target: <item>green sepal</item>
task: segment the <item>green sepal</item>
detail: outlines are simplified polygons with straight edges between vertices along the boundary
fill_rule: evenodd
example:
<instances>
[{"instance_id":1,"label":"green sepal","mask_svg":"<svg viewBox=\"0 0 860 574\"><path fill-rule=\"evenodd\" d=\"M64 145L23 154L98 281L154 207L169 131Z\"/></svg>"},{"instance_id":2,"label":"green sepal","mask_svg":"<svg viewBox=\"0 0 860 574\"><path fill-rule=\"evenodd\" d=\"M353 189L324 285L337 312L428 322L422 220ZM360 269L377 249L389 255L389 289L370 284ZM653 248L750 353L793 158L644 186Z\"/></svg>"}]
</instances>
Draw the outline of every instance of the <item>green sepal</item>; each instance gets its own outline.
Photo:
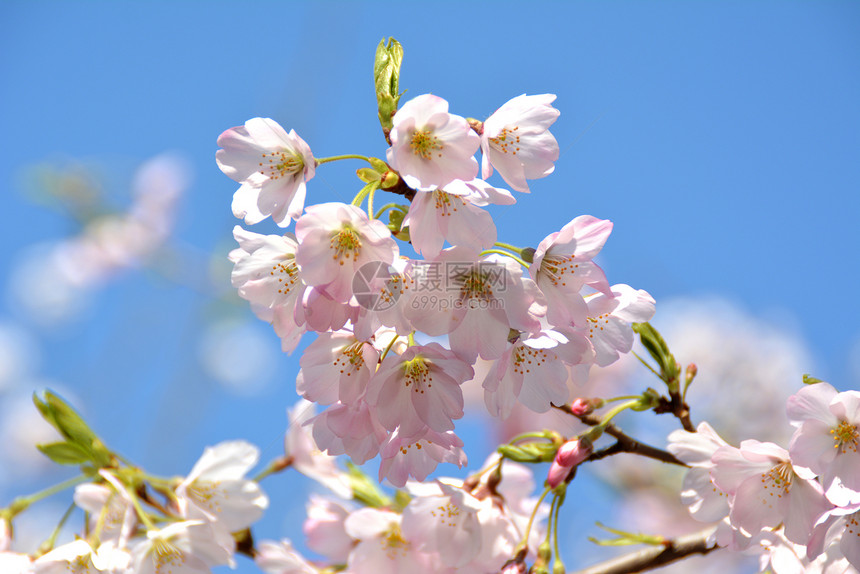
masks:
<instances>
[{"instance_id":1,"label":"green sepal","mask_svg":"<svg viewBox=\"0 0 860 574\"><path fill-rule=\"evenodd\" d=\"M79 462L91 461L97 467L109 466L113 459L113 455L90 428L77 411L60 397L47 389L44 393L44 399L40 399L34 392L33 399L35 405L45 420L55 428L66 440L66 444L88 455ZM68 462L60 464L74 464Z\"/></svg>"},{"instance_id":2,"label":"green sepal","mask_svg":"<svg viewBox=\"0 0 860 574\"><path fill-rule=\"evenodd\" d=\"M376 481L371 480L360 468L350 462L346 462L348 474L353 495L353 498L366 506L374 508L381 508L391 505L391 499L382 492Z\"/></svg>"},{"instance_id":3,"label":"green sepal","mask_svg":"<svg viewBox=\"0 0 860 574\"><path fill-rule=\"evenodd\" d=\"M384 38L377 47L374 65L374 81L378 105L378 115L380 123L386 135L390 132L393 125L392 118L397 110L401 94L399 90L399 78L403 55L403 49L400 43L393 38L389 38L387 46Z\"/></svg>"},{"instance_id":4,"label":"green sepal","mask_svg":"<svg viewBox=\"0 0 860 574\"><path fill-rule=\"evenodd\" d=\"M804 374L802 379L804 385L810 385L817 384L823 382L822 380L814 377L808 374Z\"/></svg>"},{"instance_id":5,"label":"green sepal","mask_svg":"<svg viewBox=\"0 0 860 574\"><path fill-rule=\"evenodd\" d=\"M534 442L516 446L507 444L505 445L500 445L497 449L500 455L516 462L527 463L536 463L551 462L555 457L558 446L551 443L541 442Z\"/></svg>"},{"instance_id":6,"label":"green sepal","mask_svg":"<svg viewBox=\"0 0 860 574\"><path fill-rule=\"evenodd\" d=\"M362 181L366 183L377 182L381 180L382 174L375 170L371 168L361 168L356 171L357 177Z\"/></svg>"},{"instance_id":7,"label":"green sepal","mask_svg":"<svg viewBox=\"0 0 860 574\"><path fill-rule=\"evenodd\" d=\"M91 454L76 444L68 442L56 442L58 443L40 444L36 445L37 449L55 463L65 465L80 465L91 460Z\"/></svg>"},{"instance_id":8,"label":"green sepal","mask_svg":"<svg viewBox=\"0 0 860 574\"><path fill-rule=\"evenodd\" d=\"M639 334L641 342L651 356L657 363L660 368L662 379L670 386L674 385L675 389L669 390L677 390L680 368L678 364L660 333L652 326L647 322L642 323L633 323L632 327L635 332Z\"/></svg>"}]
</instances>

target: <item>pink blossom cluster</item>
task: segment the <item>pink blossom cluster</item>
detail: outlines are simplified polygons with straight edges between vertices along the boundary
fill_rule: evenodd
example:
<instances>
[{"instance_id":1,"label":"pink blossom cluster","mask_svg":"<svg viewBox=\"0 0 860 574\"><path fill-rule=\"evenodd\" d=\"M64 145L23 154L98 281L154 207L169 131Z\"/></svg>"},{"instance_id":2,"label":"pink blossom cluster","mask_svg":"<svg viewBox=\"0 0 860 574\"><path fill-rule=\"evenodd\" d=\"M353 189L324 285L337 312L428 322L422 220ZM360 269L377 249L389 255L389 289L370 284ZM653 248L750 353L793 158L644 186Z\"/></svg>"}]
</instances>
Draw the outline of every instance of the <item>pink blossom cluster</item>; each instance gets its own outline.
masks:
<instances>
[{"instance_id":1,"label":"pink blossom cluster","mask_svg":"<svg viewBox=\"0 0 860 574\"><path fill-rule=\"evenodd\" d=\"M684 480L682 499L693 517L704 522L720 522L715 537L716 544L733 550L760 553L763 571L769 565L776 574L854 572L860 569L860 391L839 392L827 383L820 382L803 388L787 400L787 415L795 430L787 450L773 443L745 440L737 448L728 444L704 421L694 433L678 430L669 435L669 450L691 467Z\"/></svg>"},{"instance_id":2,"label":"pink blossom cluster","mask_svg":"<svg viewBox=\"0 0 860 574\"><path fill-rule=\"evenodd\" d=\"M307 506L307 517L303 528L308 548L321 556L326 564L338 565L338 570L355 574L395 574L407 571L440 573L497 572L512 558L524 536L533 552L542 534L535 521L531 531L527 530L536 501L530 498L534 483L531 471L523 465L506 461L502 481L491 484L486 473L477 481L467 483L453 478L442 478L426 483L408 482L406 490L408 502L402 505L370 506L361 507L329 497L312 495ZM316 574L320 567L302 556L288 540L274 541L263 540L258 544L257 565L268 574ZM548 506L542 503L536 512L538 521L548 514ZM486 464L490 468L499 462L494 458Z\"/></svg>"},{"instance_id":3,"label":"pink blossom cluster","mask_svg":"<svg viewBox=\"0 0 860 574\"><path fill-rule=\"evenodd\" d=\"M400 488L411 477L423 481L440 461L465 465L462 440L454 433L456 420L464 415L463 383L475 377L474 364L479 358L493 364L482 381L486 406L491 415L506 418L518 401L539 414L568 401L571 370L585 374L592 365L607 366L632 348L634 336L630 323L650 320L656 305L649 294L624 284L611 284L595 261L612 229L612 222L583 214L542 240L534 250L501 245L487 205L515 203L515 196L478 178L477 149L482 149L481 176L497 172L515 191L530 192L527 181L551 174L560 149L549 129L560 113L551 105L556 96L546 94L513 98L483 122L451 114L444 98L423 94L405 103L395 114L385 161L375 159L379 181L399 181L399 193L411 199L400 222L386 224L361 208L362 194L350 205L334 202L305 206L306 186L320 164L303 139L269 119L257 118L222 133L216 158L223 172L241 184L233 203L234 214L252 225L269 216L283 228L295 221L295 233L261 235L236 226L233 234L240 247L231 252L233 285L259 318L272 323L285 351L292 351L306 331L318 333L301 357L296 390L307 400L328 408L307 423L320 447L333 455L346 454L359 464L379 455L381 476ZM407 239L419 258L402 254L397 239ZM427 336L422 344L415 341L416 332Z\"/></svg>"}]
</instances>

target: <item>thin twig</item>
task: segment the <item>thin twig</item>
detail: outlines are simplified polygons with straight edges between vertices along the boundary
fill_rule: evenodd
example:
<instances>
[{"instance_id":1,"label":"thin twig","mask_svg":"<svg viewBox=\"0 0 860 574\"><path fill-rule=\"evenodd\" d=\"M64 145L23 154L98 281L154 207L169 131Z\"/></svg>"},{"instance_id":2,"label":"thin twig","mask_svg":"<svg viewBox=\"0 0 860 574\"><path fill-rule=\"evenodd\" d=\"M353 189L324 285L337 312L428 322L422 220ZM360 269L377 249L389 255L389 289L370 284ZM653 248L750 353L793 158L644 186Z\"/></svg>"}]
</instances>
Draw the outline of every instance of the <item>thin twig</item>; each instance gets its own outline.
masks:
<instances>
[{"instance_id":1,"label":"thin twig","mask_svg":"<svg viewBox=\"0 0 860 574\"><path fill-rule=\"evenodd\" d=\"M708 541L716 528L712 527L699 532L679 537L660 546L653 546L614 558L575 572L571 574L629 574L641 572L657 568L695 554L707 554L719 548Z\"/></svg>"}]
</instances>

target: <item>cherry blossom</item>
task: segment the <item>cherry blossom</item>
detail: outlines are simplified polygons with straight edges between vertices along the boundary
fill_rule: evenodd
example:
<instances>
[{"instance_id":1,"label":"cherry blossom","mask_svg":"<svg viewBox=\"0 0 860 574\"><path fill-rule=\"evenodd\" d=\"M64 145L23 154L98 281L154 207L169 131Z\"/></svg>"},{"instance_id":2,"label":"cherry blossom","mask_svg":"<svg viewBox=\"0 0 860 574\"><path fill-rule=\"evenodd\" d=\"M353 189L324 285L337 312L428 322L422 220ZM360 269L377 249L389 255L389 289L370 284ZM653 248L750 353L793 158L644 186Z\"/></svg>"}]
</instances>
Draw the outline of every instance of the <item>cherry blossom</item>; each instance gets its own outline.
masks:
<instances>
[{"instance_id":1,"label":"cherry blossom","mask_svg":"<svg viewBox=\"0 0 860 574\"><path fill-rule=\"evenodd\" d=\"M107 568L102 562L93 548L86 541L79 539L70 543L62 545L39 557L33 564L32 568L33 574L64 574L71 572L78 574L94 574L107 572Z\"/></svg>"},{"instance_id":2,"label":"cherry blossom","mask_svg":"<svg viewBox=\"0 0 860 574\"><path fill-rule=\"evenodd\" d=\"M569 391L566 383L570 375L564 363L572 365L593 359L593 349L582 337L570 341L560 333L548 329L533 336L524 335L508 346L507 350L493 364L483 381L485 403L490 414L505 419L509 416L513 407L518 401L535 412L541 413L549 410L553 404L558 405L568 403Z\"/></svg>"},{"instance_id":3,"label":"cherry blossom","mask_svg":"<svg viewBox=\"0 0 860 574\"><path fill-rule=\"evenodd\" d=\"M804 388L788 399L787 406L788 417L793 425L798 427L791 440L789 448L793 464L809 470L812 476L819 476L828 498L834 505L841 506L860 502L860 423L860 391L848 391L839 393L828 383L818 383Z\"/></svg>"},{"instance_id":4,"label":"cherry blossom","mask_svg":"<svg viewBox=\"0 0 860 574\"><path fill-rule=\"evenodd\" d=\"M258 567L267 574L318 574L318 570L296 551L289 540L284 539L280 543L266 540L261 541L257 546L257 553L254 560Z\"/></svg>"},{"instance_id":5,"label":"cherry blossom","mask_svg":"<svg viewBox=\"0 0 860 574\"><path fill-rule=\"evenodd\" d=\"M375 408L368 404L363 397L346 404L338 402L310 421L313 437L317 444L330 455L346 454L357 464L362 464L377 454L381 446L388 438L389 434L377 419Z\"/></svg>"},{"instance_id":6,"label":"cherry blossom","mask_svg":"<svg viewBox=\"0 0 860 574\"><path fill-rule=\"evenodd\" d=\"M559 149L557 141L548 130L561 113L550 105L556 98L554 94L528 95L523 94L508 101L483 122L483 132L481 137L482 161L482 176L485 180L491 175L494 167L508 184L515 190L526 193L530 191L526 180L542 178L552 173L554 169L554 162L559 158Z\"/></svg>"},{"instance_id":7,"label":"cherry blossom","mask_svg":"<svg viewBox=\"0 0 860 574\"><path fill-rule=\"evenodd\" d=\"M354 510L333 499L312 494L307 505L307 518L304 523L303 530L308 548L335 563L345 563L353 545L353 540L346 532L344 523L347 517Z\"/></svg>"},{"instance_id":8,"label":"cherry blossom","mask_svg":"<svg viewBox=\"0 0 860 574\"><path fill-rule=\"evenodd\" d=\"M303 332L300 322L296 320L296 308L301 303L306 286L301 279L301 272L295 260L297 243L294 235L289 233L282 236L257 234L235 226L233 234L240 247L230 252L229 258L234 264L231 278L233 286L238 289L239 296L249 301L253 310L258 317L272 323L278 335L286 342L285 350L293 350Z\"/></svg>"},{"instance_id":9,"label":"cherry blossom","mask_svg":"<svg viewBox=\"0 0 860 574\"><path fill-rule=\"evenodd\" d=\"M304 398L320 404L327 405L335 402L350 403L363 396L372 373L376 370L379 354L371 342L358 340L351 331L342 331L321 333L313 343L307 347L300 360L301 368L297 378L296 389Z\"/></svg>"},{"instance_id":10,"label":"cherry blossom","mask_svg":"<svg viewBox=\"0 0 860 574\"><path fill-rule=\"evenodd\" d=\"M464 118L448 113L448 102L437 96L426 94L418 96L407 102L394 114L390 136L392 145L387 151L387 161L413 189L427 191L442 187L456 179L469 181L477 177L478 163L474 156L482 141L472 130Z\"/></svg>"},{"instance_id":11,"label":"cherry blossom","mask_svg":"<svg viewBox=\"0 0 860 574\"><path fill-rule=\"evenodd\" d=\"M592 261L602 248L608 238L613 226L612 222L587 215L582 215L572 220L560 230L549 235L538 245L528 272L547 298L547 320L553 325L564 327L573 325L584 328L588 314L588 308L580 292L584 285L589 285L611 296L611 292L603 270Z\"/></svg>"},{"instance_id":12,"label":"cherry blossom","mask_svg":"<svg viewBox=\"0 0 860 574\"><path fill-rule=\"evenodd\" d=\"M270 216L281 227L287 227L291 220L300 217L304 205L306 190L306 182L313 178L315 170L315 161L308 145L292 130L288 133L276 122L268 118L254 118L247 121L244 125L228 129L219 136L217 143L221 147L216 154L216 162L225 175L242 184L234 196L232 208L235 216L244 219L246 224L253 225Z\"/></svg>"},{"instance_id":13,"label":"cherry blossom","mask_svg":"<svg viewBox=\"0 0 860 574\"><path fill-rule=\"evenodd\" d=\"M436 467L441 462L451 463L461 467L467 463L467 457L462 449L463 443L451 430L441 434L428 428L419 434L412 436L404 436L399 429L392 433L388 440L380 449L380 458L379 479L387 478L392 485L399 488L404 486L409 476L422 482Z\"/></svg>"},{"instance_id":14,"label":"cherry blossom","mask_svg":"<svg viewBox=\"0 0 860 574\"><path fill-rule=\"evenodd\" d=\"M352 282L356 271L363 265L370 262L381 262L390 265L400 252L387 226L378 220L369 220L366 213L356 206L339 203L325 203L307 207L305 214L296 222L296 234L299 244L296 251L296 261L301 268L303 280L308 284L319 288L336 301L346 303L352 298Z\"/></svg>"},{"instance_id":15,"label":"cherry blossom","mask_svg":"<svg viewBox=\"0 0 860 574\"><path fill-rule=\"evenodd\" d=\"M438 492L425 492L420 496L414 496L403 512L401 528L405 539L416 541L417 550L438 554L443 564L449 567L463 567L477 557L481 550L482 534L478 513L483 506L481 502L461 488L437 481L433 488Z\"/></svg>"},{"instance_id":16,"label":"cherry blossom","mask_svg":"<svg viewBox=\"0 0 860 574\"><path fill-rule=\"evenodd\" d=\"M441 253L445 240L455 246L464 246L477 251L492 247L497 238L496 227L489 213L473 204L469 197L452 194L446 188L417 193L402 224L409 227L410 238L414 248L427 259L434 259Z\"/></svg>"},{"instance_id":17,"label":"cherry blossom","mask_svg":"<svg viewBox=\"0 0 860 574\"><path fill-rule=\"evenodd\" d=\"M376 406L378 419L385 428L392 431L399 426L401 435L409 437L419 432L425 426L437 432L445 432L454 428L453 420L463 417L463 397L460 385L474 375L472 367L436 342L423 345L410 346L401 356L389 354L383 361L368 387L368 402Z\"/></svg>"},{"instance_id":18,"label":"cherry blossom","mask_svg":"<svg viewBox=\"0 0 860 574\"><path fill-rule=\"evenodd\" d=\"M125 541L129 538L136 521L136 515L130 497L122 486L112 488L102 485L91 483L80 484L75 488L74 499L76 505L90 513L90 528L95 529L100 522L101 530L100 537L102 541L117 539ZM113 476L103 471L101 475L110 480Z\"/></svg>"},{"instance_id":19,"label":"cherry blossom","mask_svg":"<svg viewBox=\"0 0 860 574\"><path fill-rule=\"evenodd\" d=\"M590 456L593 451L593 446L590 440L585 437L578 437L567 441L559 448L548 472L547 483L551 488L555 488L565 481L572 469L582 463Z\"/></svg>"},{"instance_id":20,"label":"cherry blossom","mask_svg":"<svg viewBox=\"0 0 860 574\"><path fill-rule=\"evenodd\" d=\"M690 432L680 429L673 431L668 438L669 442L668 449L674 456L691 467L686 473L681 494L681 500L695 519L705 522L715 522L727 516L729 511L728 498L714 483L711 477L711 470L714 466L711 459L718 448L728 445L706 421L697 426L697 432Z\"/></svg>"},{"instance_id":21,"label":"cherry blossom","mask_svg":"<svg viewBox=\"0 0 860 574\"><path fill-rule=\"evenodd\" d=\"M211 567L227 564L233 565L234 541L230 535L222 536L208 524L200 520L190 520L181 522L172 523L160 529L148 530L145 539L132 546L132 571L136 574L164 574L167 570L172 574L210 574Z\"/></svg>"},{"instance_id":22,"label":"cherry blossom","mask_svg":"<svg viewBox=\"0 0 860 574\"><path fill-rule=\"evenodd\" d=\"M742 441L739 449L729 446L720 446L712 457L711 477L718 488L731 497L729 516L732 526L742 529L750 534L755 534L764 528L784 523L786 538L797 544L806 544L818 517L830 508L818 483L800 478L792 466L787 451L772 443L764 443L754 440Z\"/></svg>"},{"instance_id":23,"label":"cherry blossom","mask_svg":"<svg viewBox=\"0 0 860 574\"><path fill-rule=\"evenodd\" d=\"M807 553L810 558L814 559L823 553L832 553L831 548L838 547L839 551L855 569L860 570L860 503L855 503L841 508L833 508L820 517L807 544Z\"/></svg>"},{"instance_id":24,"label":"cherry blossom","mask_svg":"<svg viewBox=\"0 0 860 574\"><path fill-rule=\"evenodd\" d=\"M343 498L349 498L353 495L348 479L338 467L336 462L336 458L321 451L316 444L309 428L305 426L315 415L314 404L301 398L287 413L289 422L284 441L285 454L291 462L292 468L326 486L334 493Z\"/></svg>"},{"instance_id":25,"label":"cherry blossom","mask_svg":"<svg viewBox=\"0 0 860 574\"><path fill-rule=\"evenodd\" d=\"M228 441L205 449L203 454L186 478L176 487L176 494L183 517L192 518L205 517L232 532L242 530L258 520L268 506L268 499L257 482L243 478L257 463L259 458L259 450L253 445L244 441Z\"/></svg>"}]
</instances>

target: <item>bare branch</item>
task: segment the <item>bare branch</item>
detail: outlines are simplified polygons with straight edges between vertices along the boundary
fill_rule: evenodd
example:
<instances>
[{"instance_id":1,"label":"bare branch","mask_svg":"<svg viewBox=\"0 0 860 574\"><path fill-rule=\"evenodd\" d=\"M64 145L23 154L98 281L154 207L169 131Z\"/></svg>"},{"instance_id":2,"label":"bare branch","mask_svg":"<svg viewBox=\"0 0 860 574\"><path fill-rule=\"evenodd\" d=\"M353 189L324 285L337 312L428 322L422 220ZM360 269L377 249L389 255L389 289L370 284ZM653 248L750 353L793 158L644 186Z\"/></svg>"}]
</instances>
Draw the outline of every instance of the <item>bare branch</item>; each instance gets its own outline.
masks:
<instances>
[{"instance_id":1,"label":"bare branch","mask_svg":"<svg viewBox=\"0 0 860 574\"><path fill-rule=\"evenodd\" d=\"M716 527L711 527L702 531L667 541L664 545L650 547L612 559L578 571L571 574L629 574L652 570L695 554L707 554L719 548L707 541L713 533Z\"/></svg>"}]
</instances>

